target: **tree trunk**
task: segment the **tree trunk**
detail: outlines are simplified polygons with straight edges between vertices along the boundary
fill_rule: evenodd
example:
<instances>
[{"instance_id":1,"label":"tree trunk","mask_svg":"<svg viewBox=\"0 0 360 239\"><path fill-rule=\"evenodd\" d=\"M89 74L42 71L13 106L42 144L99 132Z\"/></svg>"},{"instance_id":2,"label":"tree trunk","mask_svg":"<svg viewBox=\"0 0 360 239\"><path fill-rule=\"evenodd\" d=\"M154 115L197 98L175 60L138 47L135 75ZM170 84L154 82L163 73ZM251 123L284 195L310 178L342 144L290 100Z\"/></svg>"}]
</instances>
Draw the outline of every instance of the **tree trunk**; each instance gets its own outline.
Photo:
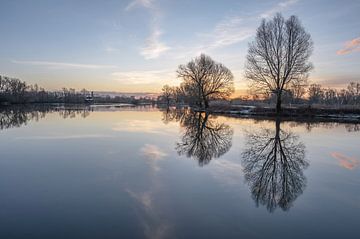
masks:
<instances>
[{"instance_id":1,"label":"tree trunk","mask_svg":"<svg viewBox=\"0 0 360 239\"><path fill-rule=\"evenodd\" d=\"M282 104L281 99L281 94L277 94L276 110L276 114L279 115L280 114L282 110L281 107L281 102Z\"/></svg>"},{"instance_id":2,"label":"tree trunk","mask_svg":"<svg viewBox=\"0 0 360 239\"><path fill-rule=\"evenodd\" d=\"M207 99L204 99L204 105L205 109L209 107L209 103Z\"/></svg>"},{"instance_id":3,"label":"tree trunk","mask_svg":"<svg viewBox=\"0 0 360 239\"><path fill-rule=\"evenodd\" d=\"M276 117L276 122L275 126L276 124L275 131L276 129L275 138L279 139L280 137L280 125L281 121L280 118Z\"/></svg>"}]
</instances>

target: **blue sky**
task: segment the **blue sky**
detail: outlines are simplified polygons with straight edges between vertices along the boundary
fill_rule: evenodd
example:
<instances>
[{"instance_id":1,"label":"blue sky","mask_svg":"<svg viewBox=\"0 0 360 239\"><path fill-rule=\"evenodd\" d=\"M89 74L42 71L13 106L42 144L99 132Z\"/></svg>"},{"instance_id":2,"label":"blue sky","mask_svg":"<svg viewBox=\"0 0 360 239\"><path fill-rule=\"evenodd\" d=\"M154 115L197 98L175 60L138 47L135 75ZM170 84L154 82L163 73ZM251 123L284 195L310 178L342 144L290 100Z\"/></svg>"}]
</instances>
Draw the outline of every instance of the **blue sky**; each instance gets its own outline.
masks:
<instances>
[{"instance_id":1,"label":"blue sky","mask_svg":"<svg viewBox=\"0 0 360 239\"><path fill-rule=\"evenodd\" d=\"M175 0L109 0L105 1L79 0L67 1L43 0L23 1L13 0L0 0L0 74L20 78L30 83L36 83L48 89L59 89L63 87L84 88L92 90L106 90L128 92L159 92L163 84L177 85L179 81L176 77L177 66L202 53L208 54L214 59L225 64L235 75L237 93L245 93L247 84L243 76L244 62L248 44L253 38L256 30L262 18L269 18L277 12L281 12L286 17L294 14L298 16L314 41L314 53L311 60L316 66L310 77L311 82L334 87L342 87L351 81L360 81L360 0L335 1L331 0L254 0L250 1L230 0L215 1Z\"/></svg>"}]
</instances>

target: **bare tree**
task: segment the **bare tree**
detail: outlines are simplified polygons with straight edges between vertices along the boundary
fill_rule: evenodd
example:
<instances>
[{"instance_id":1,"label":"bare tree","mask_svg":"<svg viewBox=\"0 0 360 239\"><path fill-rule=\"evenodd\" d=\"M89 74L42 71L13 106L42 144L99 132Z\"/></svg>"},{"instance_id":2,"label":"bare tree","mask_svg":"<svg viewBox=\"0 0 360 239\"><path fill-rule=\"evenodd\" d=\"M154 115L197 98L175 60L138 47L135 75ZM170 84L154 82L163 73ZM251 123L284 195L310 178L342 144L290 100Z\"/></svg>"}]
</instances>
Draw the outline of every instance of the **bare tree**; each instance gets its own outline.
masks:
<instances>
[{"instance_id":1,"label":"bare tree","mask_svg":"<svg viewBox=\"0 0 360 239\"><path fill-rule=\"evenodd\" d=\"M164 85L162 89L161 98L166 102L167 106L169 106L172 99L173 93L173 88L167 85Z\"/></svg>"},{"instance_id":2,"label":"bare tree","mask_svg":"<svg viewBox=\"0 0 360 239\"><path fill-rule=\"evenodd\" d=\"M354 104L359 104L360 102L360 83L350 82L350 83L347 88L348 91L351 98L351 103Z\"/></svg>"},{"instance_id":3,"label":"bare tree","mask_svg":"<svg viewBox=\"0 0 360 239\"><path fill-rule=\"evenodd\" d=\"M309 62L309 58L312 52L313 46L310 34L305 31L299 20L296 16L291 16L289 19L285 20L282 15L278 13L272 20L267 21L263 19L261 24L257 30L256 36L254 41L250 43L247 58L245 75L251 82L251 87L258 93L275 94L277 98L276 107L276 112L281 113L281 99L283 91L291 87L291 83L295 83L302 86L302 81L306 80L310 71L313 67Z\"/></svg>"},{"instance_id":4,"label":"bare tree","mask_svg":"<svg viewBox=\"0 0 360 239\"><path fill-rule=\"evenodd\" d=\"M324 96L324 93L322 88L320 84L311 84L309 87L308 91L309 99L310 103L319 103L323 100Z\"/></svg>"},{"instance_id":5,"label":"bare tree","mask_svg":"<svg viewBox=\"0 0 360 239\"><path fill-rule=\"evenodd\" d=\"M234 91L234 79L233 75L230 70L220 63L218 63L213 60L208 56L202 54L199 56L192 60L188 63L184 65L180 65L177 71L178 77L182 78L183 82L182 86L186 91L187 94L196 99L196 103L198 106L208 108L210 100L217 99L227 99Z\"/></svg>"}]
</instances>

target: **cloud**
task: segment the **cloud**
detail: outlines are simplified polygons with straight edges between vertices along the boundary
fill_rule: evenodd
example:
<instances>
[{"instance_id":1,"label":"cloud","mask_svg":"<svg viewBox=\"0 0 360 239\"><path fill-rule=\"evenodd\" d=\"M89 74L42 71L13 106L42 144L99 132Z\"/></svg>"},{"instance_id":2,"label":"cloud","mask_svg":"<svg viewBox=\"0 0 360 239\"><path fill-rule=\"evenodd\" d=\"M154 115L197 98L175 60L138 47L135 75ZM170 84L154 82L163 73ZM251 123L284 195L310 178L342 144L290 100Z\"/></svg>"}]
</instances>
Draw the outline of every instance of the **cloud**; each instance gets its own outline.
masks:
<instances>
[{"instance_id":1,"label":"cloud","mask_svg":"<svg viewBox=\"0 0 360 239\"><path fill-rule=\"evenodd\" d=\"M248 20L245 20L238 16L231 17L227 17L222 20L216 24L211 31L201 33L197 34L199 38L196 42L199 42L199 44L186 47L179 47L172 52L173 56L178 59L191 57L203 53L207 53L212 50L214 50L236 44L245 40L252 36L255 32L255 27L251 27Z\"/></svg>"},{"instance_id":2,"label":"cloud","mask_svg":"<svg viewBox=\"0 0 360 239\"><path fill-rule=\"evenodd\" d=\"M153 6L153 2L155 1L151 0L135 0L131 1L126 7L125 10L128 11L129 11L134 8L138 6L140 6L146 8L152 8Z\"/></svg>"},{"instance_id":3,"label":"cloud","mask_svg":"<svg viewBox=\"0 0 360 239\"><path fill-rule=\"evenodd\" d=\"M288 8L294 4L298 2L298 0L289 0L287 1L281 2L269 9L260 14L253 17L231 16L226 17L216 24L212 30L205 33L197 34L202 38L197 41L201 43L194 46L186 47L182 47L178 48L174 55L175 58L184 58L217 49L233 45L241 42L253 36L259 23L259 18L266 18L271 16L277 12L282 11Z\"/></svg>"},{"instance_id":4,"label":"cloud","mask_svg":"<svg viewBox=\"0 0 360 239\"><path fill-rule=\"evenodd\" d=\"M151 15L150 26L151 32L149 36L145 40L144 47L139 48L139 52L146 60L155 59L161 56L165 52L171 49L168 45L161 41L160 37L162 36L163 32L160 26L159 21L161 17L161 14L158 8L156 8L154 4L155 0L135 0L130 2L124 10L129 11L137 6L145 7L143 8L148 9Z\"/></svg>"},{"instance_id":5,"label":"cloud","mask_svg":"<svg viewBox=\"0 0 360 239\"><path fill-rule=\"evenodd\" d=\"M299 1L297 0L289 0L287 1L281 2L277 4L277 5L270 9L266 11L261 14L260 15L261 18L268 18L275 14L275 13L283 11L289 7L297 3Z\"/></svg>"},{"instance_id":6,"label":"cloud","mask_svg":"<svg viewBox=\"0 0 360 239\"><path fill-rule=\"evenodd\" d=\"M255 31L255 29L250 27L246 27L246 25L242 18L238 17L233 17L231 18L227 18L223 20L216 25L212 35L214 36L213 42L209 47L216 48L234 44L244 40L253 35Z\"/></svg>"},{"instance_id":7,"label":"cloud","mask_svg":"<svg viewBox=\"0 0 360 239\"><path fill-rule=\"evenodd\" d=\"M349 41L344 44L344 48L335 52L339 55L343 55L348 54L354 52L359 52L360 50L360 37L356 38L355 38Z\"/></svg>"},{"instance_id":8,"label":"cloud","mask_svg":"<svg viewBox=\"0 0 360 239\"><path fill-rule=\"evenodd\" d=\"M169 50L171 48L164 43L160 41L160 36L162 35L162 31L156 27L155 27L150 36L146 39L145 44L145 46L140 49L140 54L146 59L153 59L157 58L163 53Z\"/></svg>"},{"instance_id":9,"label":"cloud","mask_svg":"<svg viewBox=\"0 0 360 239\"><path fill-rule=\"evenodd\" d=\"M350 157L349 157L337 152L332 152L331 155L333 158L337 159L340 166L349 170L352 170L356 168L360 165L360 160Z\"/></svg>"},{"instance_id":10,"label":"cloud","mask_svg":"<svg viewBox=\"0 0 360 239\"><path fill-rule=\"evenodd\" d=\"M106 65L86 64L71 63L61 62L41 61L25 61L13 60L12 63L19 64L28 65L41 66L45 66L53 68L76 68L83 69L81 68L88 69L94 69L111 68L115 68L118 66L112 65Z\"/></svg>"},{"instance_id":11,"label":"cloud","mask_svg":"<svg viewBox=\"0 0 360 239\"><path fill-rule=\"evenodd\" d=\"M176 74L174 70L150 70L148 71L124 71L114 72L111 74L114 80L120 81L121 83L126 84L133 84L131 85L162 83L166 81L170 83L175 83L176 81Z\"/></svg>"},{"instance_id":12,"label":"cloud","mask_svg":"<svg viewBox=\"0 0 360 239\"><path fill-rule=\"evenodd\" d=\"M109 53L117 52L121 51L119 49L112 47L107 47L106 46L105 51Z\"/></svg>"}]
</instances>

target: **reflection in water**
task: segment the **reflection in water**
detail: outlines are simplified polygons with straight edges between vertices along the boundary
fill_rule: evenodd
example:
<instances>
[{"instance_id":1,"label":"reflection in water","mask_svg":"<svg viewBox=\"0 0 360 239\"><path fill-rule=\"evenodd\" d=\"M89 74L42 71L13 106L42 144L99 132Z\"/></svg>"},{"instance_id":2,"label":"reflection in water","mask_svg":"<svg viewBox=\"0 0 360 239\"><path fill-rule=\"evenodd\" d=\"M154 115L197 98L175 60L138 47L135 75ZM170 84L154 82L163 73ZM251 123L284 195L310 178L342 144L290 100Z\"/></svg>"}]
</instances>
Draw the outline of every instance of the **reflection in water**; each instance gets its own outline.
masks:
<instances>
[{"instance_id":1,"label":"reflection in water","mask_svg":"<svg viewBox=\"0 0 360 239\"><path fill-rule=\"evenodd\" d=\"M309 132L310 132L314 129L318 128L327 129L333 129L337 127L344 126L347 131L350 132L356 132L360 131L360 124L355 121L343 119L339 119L339 121L321 121L321 119L318 120L320 121L316 121L316 119L312 119L312 121L305 121L302 119L298 119L298 121L293 121L290 123L290 127L299 127L297 126L303 127Z\"/></svg>"},{"instance_id":2,"label":"reflection in water","mask_svg":"<svg viewBox=\"0 0 360 239\"><path fill-rule=\"evenodd\" d=\"M248 133L247 138L246 147L242 154L242 163L244 168L245 178L249 184L251 189L253 198L258 206L260 204L265 205L271 213L278 207L282 208L284 211L288 210L296 199L303 191L306 185L306 179L302 170L308 167L308 163L305 159L305 145L299 141L299 137L291 132L287 131L281 130L280 125L280 120L277 118L276 123L275 131L270 129L264 129L260 132L254 133Z\"/></svg>"},{"instance_id":3,"label":"reflection in water","mask_svg":"<svg viewBox=\"0 0 360 239\"><path fill-rule=\"evenodd\" d=\"M79 115L84 118L90 114L91 109L87 106L65 107L59 107L48 105L27 105L29 106L24 106L10 107L0 108L0 130L8 129L9 128L20 127L27 124L30 120L38 121L46 116L47 112L48 113L58 112L61 117L65 119L68 118L73 118Z\"/></svg>"},{"instance_id":4,"label":"reflection in water","mask_svg":"<svg viewBox=\"0 0 360 239\"><path fill-rule=\"evenodd\" d=\"M341 153L337 152L332 152L331 155L333 158L337 159L340 166L346 169L351 170L352 170L356 168L360 165L360 160L357 159L352 157L349 157Z\"/></svg>"},{"instance_id":5,"label":"reflection in water","mask_svg":"<svg viewBox=\"0 0 360 239\"><path fill-rule=\"evenodd\" d=\"M360 124L356 124L357 123L353 124L346 124L345 127L348 132L356 132L360 131Z\"/></svg>"},{"instance_id":6,"label":"reflection in water","mask_svg":"<svg viewBox=\"0 0 360 239\"><path fill-rule=\"evenodd\" d=\"M190 158L194 158L198 161L200 166L207 165L213 158L217 158L228 152L232 145L233 129L228 125L219 122L209 114L207 113L184 111L172 110L168 110L164 113L163 120L165 123L173 120L180 121L180 125L184 130L181 138L181 142L177 142L176 149L179 155L185 155Z\"/></svg>"}]
</instances>

